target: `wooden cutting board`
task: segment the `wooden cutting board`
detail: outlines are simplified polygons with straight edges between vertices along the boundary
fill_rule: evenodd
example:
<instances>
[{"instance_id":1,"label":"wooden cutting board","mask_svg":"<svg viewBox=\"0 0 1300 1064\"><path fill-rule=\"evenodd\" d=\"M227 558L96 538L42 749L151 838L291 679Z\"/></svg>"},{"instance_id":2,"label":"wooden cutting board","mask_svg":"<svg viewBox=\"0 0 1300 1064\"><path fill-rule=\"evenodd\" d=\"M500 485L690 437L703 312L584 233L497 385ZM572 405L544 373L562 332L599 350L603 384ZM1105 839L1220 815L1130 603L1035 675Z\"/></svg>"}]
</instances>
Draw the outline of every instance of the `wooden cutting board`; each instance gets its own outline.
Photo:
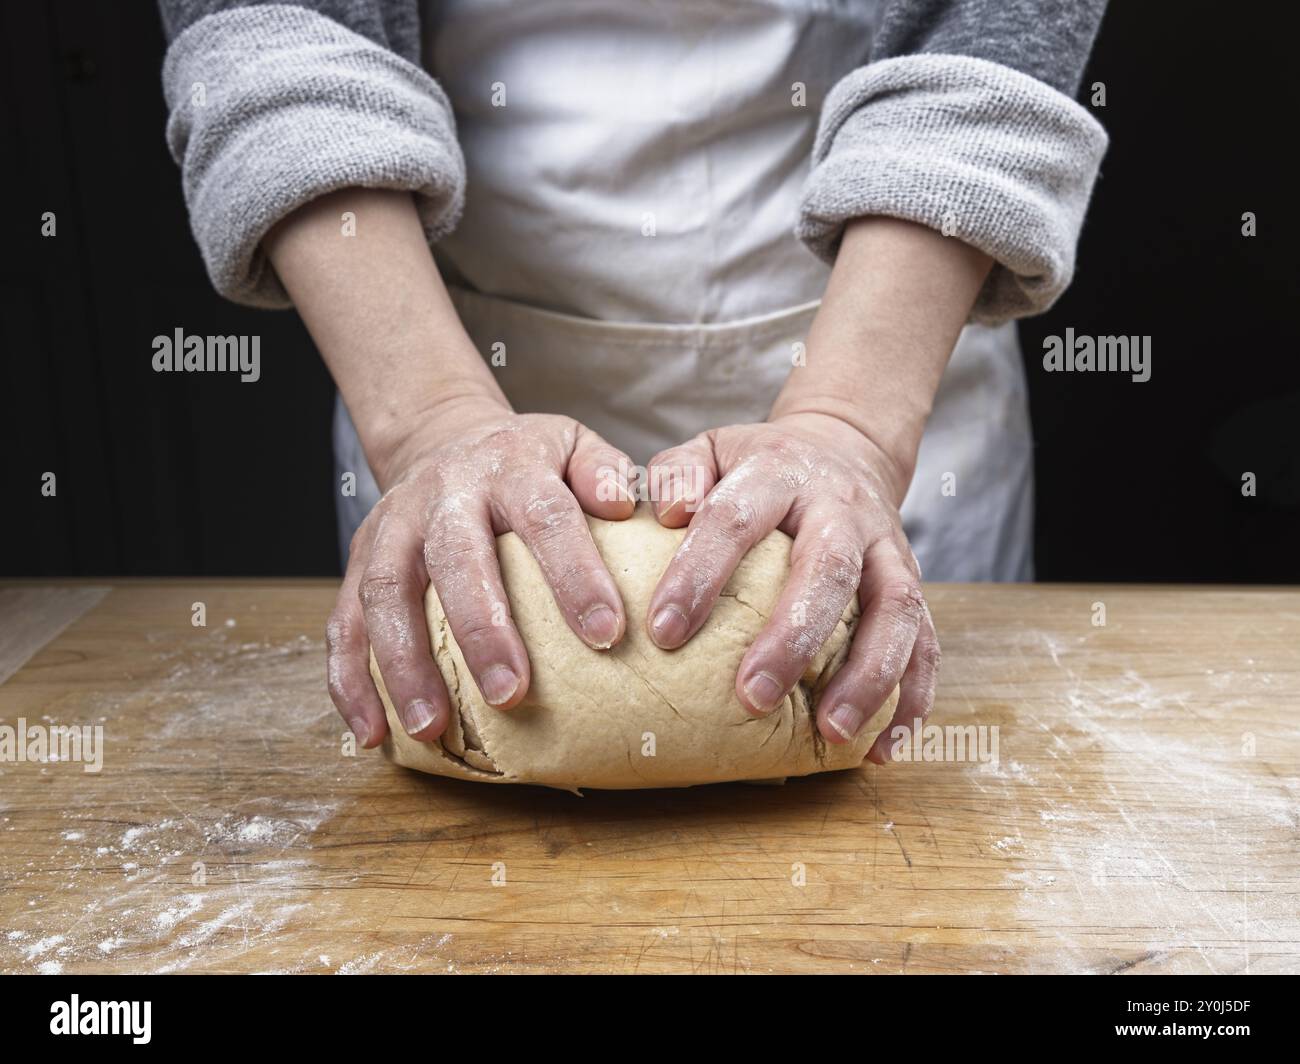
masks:
<instances>
[{"instance_id":1,"label":"wooden cutting board","mask_svg":"<svg viewBox=\"0 0 1300 1064\"><path fill-rule=\"evenodd\" d=\"M781 787L730 785L662 792L571 794L423 777L389 765L376 751L349 756L324 684L323 625L336 589L325 582L159 582L105 586L5 584L0 601L0 725L102 725L102 770L75 763L0 763L0 970L8 972L556 972L1028 972L1300 971L1300 591L1091 586L929 586L928 592L945 654L934 724L997 728L998 760L924 761L795 780ZM207 627L190 625L193 603L206 604Z\"/></svg>"}]
</instances>

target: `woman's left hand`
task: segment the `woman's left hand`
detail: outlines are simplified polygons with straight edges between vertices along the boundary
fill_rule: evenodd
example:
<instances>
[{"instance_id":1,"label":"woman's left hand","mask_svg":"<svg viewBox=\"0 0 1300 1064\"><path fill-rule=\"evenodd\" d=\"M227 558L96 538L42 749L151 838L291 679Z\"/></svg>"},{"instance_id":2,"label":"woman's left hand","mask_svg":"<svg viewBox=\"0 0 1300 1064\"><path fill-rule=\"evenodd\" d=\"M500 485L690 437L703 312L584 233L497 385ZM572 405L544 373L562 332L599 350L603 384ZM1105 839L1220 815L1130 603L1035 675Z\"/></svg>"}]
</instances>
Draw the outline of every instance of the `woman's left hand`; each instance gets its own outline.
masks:
<instances>
[{"instance_id":1,"label":"woman's left hand","mask_svg":"<svg viewBox=\"0 0 1300 1064\"><path fill-rule=\"evenodd\" d=\"M651 639L665 650L681 646L704 624L729 577L748 550L775 528L794 538L790 576L773 613L743 659L736 678L736 693L749 713L762 717L773 711L798 682L856 593L862 614L848 658L824 690L817 706L818 729L831 744L852 740L898 684L902 687L895 715L868 754L878 764L887 760L894 726L918 727L933 705L939 657L938 639L920 587L921 572L903 531L898 509L907 478L890 457L857 429L832 415L800 412L762 423L730 426L708 432L656 456L650 466L651 483L683 484L681 470L691 470L702 502L695 513L682 488L652 503L662 524L691 529L656 587L646 621Z\"/></svg>"}]
</instances>

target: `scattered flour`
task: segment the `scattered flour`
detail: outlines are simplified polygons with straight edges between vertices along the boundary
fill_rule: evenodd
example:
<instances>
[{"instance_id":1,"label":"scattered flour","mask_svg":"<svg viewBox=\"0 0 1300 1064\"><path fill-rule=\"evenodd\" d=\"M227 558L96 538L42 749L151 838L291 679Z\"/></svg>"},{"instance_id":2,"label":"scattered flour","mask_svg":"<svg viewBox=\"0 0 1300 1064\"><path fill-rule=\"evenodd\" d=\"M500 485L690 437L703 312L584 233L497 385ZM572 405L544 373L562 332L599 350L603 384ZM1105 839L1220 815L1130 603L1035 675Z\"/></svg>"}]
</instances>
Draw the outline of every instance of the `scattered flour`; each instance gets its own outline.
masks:
<instances>
[{"instance_id":1,"label":"scattered flour","mask_svg":"<svg viewBox=\"0 0 1300 1064\"><path fill-rule=\"evenodd\" d=\"M29 962L49 952L66 941L64 935L53 935L41 939L26 947L23 952L24 958Z\"/></svg>"},{"instance_id":2,"label":"scattered flour","mask_svg":"<svg viewBox=\"0 0 1300 1064\"><path fill-rule=\"evenodd\" d=\"M321 682L324 641L300 636L275 644L234 641L234 620L205 634L211 644L199 650L160 649L165 678L135 691L104 694L95 708L101 723L128 712L149 717L154 741L136 748L132 768L140 774L137 807L114 807L112 816L87 820L84 807L69 806L64 816L77 822L58 834L45 869L35 860L15 869L0 847L5 886L26 893L25 922L0 936L0 971L111 971L124 962L129 971L230 970L249 951L279 952L279 936L292 924L326 928L341 946L349 942L348 922L337 899L320 889L323 877L344 888L357 879L357 870L331 873L310 856L311 835L338 813L344 802L335 783L353 766L342 762L340 725ZM320 943L308 956L288 959L283 971L316 969ZM205 781L202 797L176 792L190 775ZM351 938L374 949L368 928L356 928ZM269 786L249 791L250 772L264 775ZM374 967L387 971L390 951L380 950ZM175 637L161 634L149 640L162 648ZM195 744L197 738L221 739L219 743ZM360 948L343 956L361 957Z\"/></svg>"},{"instance_id":3,"label":"scattered flour","mask_svg":"<svg viewBox=\"0 0 1300 1064\"><path fill-rule=\"evenodd\" d=\"M1169 673L1144 678L1131 668L1107 674L1092 657L1087 668L1065 642L1045 638L1036 644L1059 672L1060 713L1041 721L1026 713L1018 721L1042 737L1002 732L1003 766L977 765L965 770L994 816L1023 830L991 838L988 852L1005 865L1005 883L1018 891L1018 922L1058 936L1058 955L1050 968L1075 971L1158 970L1165 953L1179 951L1174 969L1199 971L1224 972L1250 971L1253 957L1300 938L1293 893L1261 880L1259 867L1276 867L1277 847L1300 832L1300 780L1262 772L1261 763L1243 752L1253 698L1270 696L1273 676L1245 669L1211 671L1213 686L1225 693L1210 706L1181 681L1200 665L1171 659ZM1113 927L1128 916L1136 926L1159 929L1153 943L1147 930L1143 958L1116 961ZM1185 724L1189 717L1198 721L1198 739L1188 742ZM1026 632L1025 655L1035 653L1035 637ZM1013 703L1015 690L988 696ZM1265 866L1257 856L1272 856Z\"/></svg>"}]
</instances>

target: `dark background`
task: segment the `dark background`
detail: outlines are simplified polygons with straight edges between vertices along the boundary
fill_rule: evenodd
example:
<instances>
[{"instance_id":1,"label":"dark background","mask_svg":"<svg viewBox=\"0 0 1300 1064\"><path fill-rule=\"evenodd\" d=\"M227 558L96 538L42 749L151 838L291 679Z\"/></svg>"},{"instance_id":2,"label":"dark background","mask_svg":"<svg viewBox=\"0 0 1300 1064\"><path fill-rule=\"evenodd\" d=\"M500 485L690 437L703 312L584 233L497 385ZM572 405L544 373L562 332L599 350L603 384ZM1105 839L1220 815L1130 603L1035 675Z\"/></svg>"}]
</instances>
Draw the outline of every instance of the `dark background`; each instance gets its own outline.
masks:
<instances>
[{"instance_id":1,"label":"dark background","mask_svg":"<svg viewBox=\"0 0 1300 1064\"><path fill-rule=\"evenodd\" d=\"M0 575L317 575L338 573L329 428L333 388L296 315L240 308L213 294L189 231L177 170L165 147L160 67L165 44L153 4L60 1L0 8L5 239L0 257L0 523ZM1083 235L1074 285L1047 315L1022 323L1037 446L1039 578L1049 580L1300 582L1300 380L1294 319L1300 289L1294 242L1295 34L1282 5L1117 1L1107 15L1083 88L1104 81L1108 106L1095 111L1112 138ZM181 325L187 334L257 333L262 337L262 380L151 371L152 339ZM1120 374L1046 374L1041 367L1042 338L1071 327L1081 334L1151 335L1153 378L1139 385ZM58 473L57 498L40 496L40 477L47 469ZM58 237L40 237L40 214L57 213ZM1258 474L1258 496L1241 497L1241 472ZM1259 236L1240 233L1242 212L1256 212Z\"/></svg>"}]
</instances>

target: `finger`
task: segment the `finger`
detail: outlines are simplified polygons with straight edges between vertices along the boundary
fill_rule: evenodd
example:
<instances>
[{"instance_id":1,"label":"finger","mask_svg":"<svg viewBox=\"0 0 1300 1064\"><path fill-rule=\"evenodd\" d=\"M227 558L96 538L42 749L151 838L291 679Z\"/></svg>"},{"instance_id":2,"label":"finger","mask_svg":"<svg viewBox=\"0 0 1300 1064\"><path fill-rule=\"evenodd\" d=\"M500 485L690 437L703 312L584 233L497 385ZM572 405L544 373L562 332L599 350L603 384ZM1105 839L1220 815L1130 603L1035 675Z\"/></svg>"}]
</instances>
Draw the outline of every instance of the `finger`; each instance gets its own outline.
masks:
<instances>
[{"instance_id":1,"label":"finger","mask_svg":"<svg viewBox=\"0 0 1300 1064\"><path fill-rule=\"evenodd\" d=\"M403 515L392 511L379 518L369 556L358 587L358 599L362 608L371 647L390 699L408 735L426 743L440 737L450 718L447 693L440 673L433 660L423 606L427 577L422 561L423 535L419 529Z\"/></svg>"},{"instance_id":2,"label":"finger","mask_svg":"<svg viewBox=\"0 0 1300 1064\"><path fill-rule=\"evenodd\" d=\"M681 445L662 451L653 458L647 468L647 489L657 520L666 527L674 528L686 526L718 479L718 474L711 444L705 436L699 436Z\"/></svg>"},{"instance_id":3,"label":"finger","mask_svg":"<svg viewBox=\"0 0 1300 1064\"><path fill-rule=\"evenodd\" d=\"M636 502L635 466L627 455L607 442L595 432L580 426L575 445L566 470L566 481L582 509L593 516L611 520L624 520L632 515Z\"/></svg>"},{"instance_id":4,"label":"finger","mask_svg":"<svg viewBox=\"0 0 1300 1064\"><path fill-rule=\"evenodd\" d=\"M541 480L511 486L500 502L511 528L520 536L535 557L563 615L573 631L593 649L607 649L619 642L625 630L625 615L620 594L596 548L581 508L561 478L552 474Z\"/></svg>"},{"instance_id":5,"label":"finger","mask_svg":"<svg viewBox=\"0 0 1300 1064\"><path fill-rule=\"evenodd\" d=\"M818 728L828 742L839 744L853 741L898 684L911 657L926 610L919 581L892 541L880 540L867 551L861 588L862 614L848 657L821 695L817 711Z\"/></svg>"},{"instance_id":6,"label":"finger","mask_svg":"<svg viewBox=\"0 0 1300 1064\"><path fill-rule=\"evenodd\" d=\"M524 698L530 682L530 667L526 649L511 616L496 553L496 545L486 500L475 502L465 500L440 508L433 514L424 549L425 566L435 588L453 636L486 702L500 709L511 709Z\"/></svg>"},{"instance_id":7,"label":"finger","mask_svg":"<svg viewBox=\"0 0 1300 1064\"><path fill-rule=\"evenodd\" d=\"M646 622L649 636L661 649L674 649L685 643L703 625L728 579L749 549L778 525L789 508L791 493L778 478L763 475L757 462L746 461L722 478L692 518L690 530L664 572L651 599Z\"/></svg>"},{"instance_id":8,"label":"finger","mask_svg":"<svg viewBox=\"0 0 1300 1064\"><path fill-rule=\"evenodd\" d=\"M907 668L900 683L899 701L890 724L877 738L868 754L869 759L880 766L889 762L894 744L921 727L934 705L940 660L940 647L930 614L926 607L916 644Z\"/></svg>"},{"instance_id":9,"label":"finger","mask_svg":"<svg viewBox=\"0 0 1300 1064\"><path fill-rule=\"evenodd\" d=\"M363 748L371 748L379 744L388 732L386 716L369 669L369 642L357 590L363 569L362 561L370 536L370 529L364 524L352 540L346 574L333 610L326 624L327 686L333 703Z\"/></svg>"},{"instance_id":10,"label":"finger","mask_svg":"<svg viewBox=\"0 0 1300 1064\"><path fill-rule=\"evenodd\" d=\"M863 552L855 529L840 516L813 513L804 516L792 548L790 575L773 612L741 662L736 679L736 691L744 707L755 716L765 716L778 707L803 676L857 594L863 571Z\"/></svg>"}]
</instances>

